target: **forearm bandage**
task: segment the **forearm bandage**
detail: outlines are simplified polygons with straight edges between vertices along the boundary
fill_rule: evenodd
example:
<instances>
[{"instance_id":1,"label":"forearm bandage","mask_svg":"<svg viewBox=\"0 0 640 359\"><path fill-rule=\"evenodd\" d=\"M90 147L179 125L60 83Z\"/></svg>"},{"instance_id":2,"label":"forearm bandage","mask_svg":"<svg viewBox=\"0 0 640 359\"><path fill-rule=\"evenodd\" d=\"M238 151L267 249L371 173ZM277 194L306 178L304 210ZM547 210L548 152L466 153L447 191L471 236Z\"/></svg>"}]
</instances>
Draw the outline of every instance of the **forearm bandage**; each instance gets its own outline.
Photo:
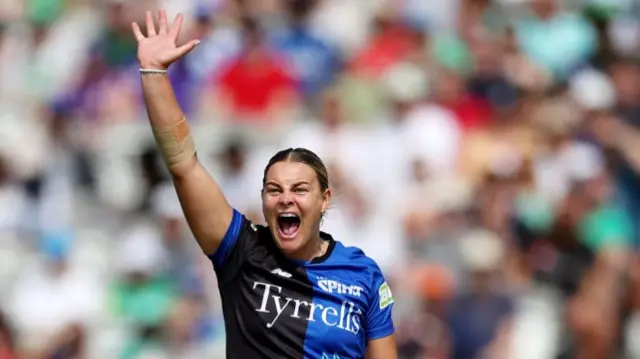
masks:
<instances>
[{"instance_id":1,"label":"forearm bandage","mask_svg":"<svg viewBox=\"0 0 640 359\"><path fill-rule=\"evenodd\" d=\"M190 133L189 124L184 116L179 122L174 125L168 126L152 126L155 139L161 151L166 164L171 168L186 162L196 153L194 141Z\"/></svg>"}]
</instances>

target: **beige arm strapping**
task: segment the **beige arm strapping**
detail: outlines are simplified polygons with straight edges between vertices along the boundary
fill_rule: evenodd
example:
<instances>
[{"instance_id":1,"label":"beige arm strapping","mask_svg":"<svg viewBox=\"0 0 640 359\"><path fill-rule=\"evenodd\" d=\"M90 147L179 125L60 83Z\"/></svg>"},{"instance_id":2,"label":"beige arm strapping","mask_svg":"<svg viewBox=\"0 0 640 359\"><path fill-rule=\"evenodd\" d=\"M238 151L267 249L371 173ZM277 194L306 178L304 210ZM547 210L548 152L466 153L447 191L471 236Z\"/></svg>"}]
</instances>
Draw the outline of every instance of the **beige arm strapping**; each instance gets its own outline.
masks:
<instances>
[{"instance_id":1,"label":"beige arm strapping","mask_svg":"<svg viewBox=\"0 0 640 359\"><path fill-rule=\"evenodd\" d=\"M174 125L168 126L152 126L154 136L166 164L170 168L180 165L190 160L196 154L195 144L190 132L188 121L183 117L179 122Z\"/></svg>"}]
</instances>

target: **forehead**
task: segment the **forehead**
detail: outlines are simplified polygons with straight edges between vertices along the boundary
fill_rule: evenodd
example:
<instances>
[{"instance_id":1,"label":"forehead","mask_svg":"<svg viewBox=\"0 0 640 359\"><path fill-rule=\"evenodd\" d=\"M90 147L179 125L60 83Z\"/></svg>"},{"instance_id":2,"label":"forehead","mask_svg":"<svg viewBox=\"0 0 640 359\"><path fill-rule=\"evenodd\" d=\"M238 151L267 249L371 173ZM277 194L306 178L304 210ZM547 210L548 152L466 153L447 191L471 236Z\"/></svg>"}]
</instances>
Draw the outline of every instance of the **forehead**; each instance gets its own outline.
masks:
<instances>
[{"instance_id":1,"label":"forehead","mask_svg":"<svg viewBox=\"0 0 640 359\"><path fill-rule=\"evenodd\" d=\"M271 166L267 173L266 178L266 182L273 182L284 185L292 184L303 181L310 183L315 183L316 177L315 171L309 165L299 162L295 162L281 161L283 162L278 162Z\"/></svg>"}]
</instances>

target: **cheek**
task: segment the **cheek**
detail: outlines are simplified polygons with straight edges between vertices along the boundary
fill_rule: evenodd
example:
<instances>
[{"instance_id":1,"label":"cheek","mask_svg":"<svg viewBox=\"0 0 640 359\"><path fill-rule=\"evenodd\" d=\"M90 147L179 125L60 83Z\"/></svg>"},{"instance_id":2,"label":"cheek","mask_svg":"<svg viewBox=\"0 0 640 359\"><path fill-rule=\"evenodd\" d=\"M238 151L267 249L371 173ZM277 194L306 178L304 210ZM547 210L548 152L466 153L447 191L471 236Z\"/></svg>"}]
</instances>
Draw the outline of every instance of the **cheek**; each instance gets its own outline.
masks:
<instances>
[{"instance_id":1,"label":"cheek","mask_svg":"<svg viewBox=\"0 0 640 359\"><path fill-rule=\"evenodd\" d=\"M322 202L314 198L305 198L303 199L299 199L296 203L298 207L302 212L307 219L317 217L319 218L322 208Z\"/></svg>"},{"instance_id":2,"label":"cheek","mask_svg":"<svg viewBox=\"0 0 640 359\"><path fill-rule=\"evenodd\" d=\"M264 214L267 215L276 211L276 206L277 202L269 198L264 198L263 196L262 203L262 209Z\"/></svg>"}]
</instances>

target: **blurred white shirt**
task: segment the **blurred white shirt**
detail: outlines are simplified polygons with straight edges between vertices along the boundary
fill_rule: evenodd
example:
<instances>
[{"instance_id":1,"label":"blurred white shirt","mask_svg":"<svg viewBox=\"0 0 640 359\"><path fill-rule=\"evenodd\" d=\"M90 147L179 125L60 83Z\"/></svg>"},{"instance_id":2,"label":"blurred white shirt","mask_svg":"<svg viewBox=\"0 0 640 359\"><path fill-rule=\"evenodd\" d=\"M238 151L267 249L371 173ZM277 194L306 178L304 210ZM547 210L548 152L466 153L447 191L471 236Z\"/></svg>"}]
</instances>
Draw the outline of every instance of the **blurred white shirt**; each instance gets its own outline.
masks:
<instances>
[{"instance_id":1,"label":"blurred white shirt","mask_svg":"<svg viewBox=\"0 0 640 359\"><path fill-rule=\"evenodd\" d=\"M547 199L555 203L562 200L569 193L574 181L583 181L594 177L600 174L604 168L604 160L603 155L597 147L587 143L575 141L567 144L559 150L537 158L534 163L534 175L536 187L538 192Z\"/></svg>"},{"instance_id":2,"label":"blurred white shirt","mask_svg":"<svg viewBox=\"0 0 640 359\"><path fill-rule=\"evenodd\" d=\"M39 263L31 270L23 273L17 282L8 300L8 312L20 333L24 334L24 344L28 347L33 348L43 344L51 337L70 324L77 323L90 326L96 322L104 312L106 302L104 290L102 283L84 269L71 267L59 277L52 276L49 270L44 263Z\"/></svg>"},{"instance_id":3,"label":"blurred white shirt","mask_svg":"<svg viewBox=\"0 0 640 359\"><path fill-rule=\"evenodd\" d=\"M391 203L396 203L406 197L407 185L412 179L412 162L418 159L425 163L428 169L439 175L447 175L452 173L455 169L461 138L461 131L453 113L435 105L425 105L417 108L407 114L405 118L398 122L394 119L378 126L373 132L370 156L375 159L375 165L370 167L366 177L376 177L376 195L382 204L387 206Z\"/></svg>"}]
</instances>

